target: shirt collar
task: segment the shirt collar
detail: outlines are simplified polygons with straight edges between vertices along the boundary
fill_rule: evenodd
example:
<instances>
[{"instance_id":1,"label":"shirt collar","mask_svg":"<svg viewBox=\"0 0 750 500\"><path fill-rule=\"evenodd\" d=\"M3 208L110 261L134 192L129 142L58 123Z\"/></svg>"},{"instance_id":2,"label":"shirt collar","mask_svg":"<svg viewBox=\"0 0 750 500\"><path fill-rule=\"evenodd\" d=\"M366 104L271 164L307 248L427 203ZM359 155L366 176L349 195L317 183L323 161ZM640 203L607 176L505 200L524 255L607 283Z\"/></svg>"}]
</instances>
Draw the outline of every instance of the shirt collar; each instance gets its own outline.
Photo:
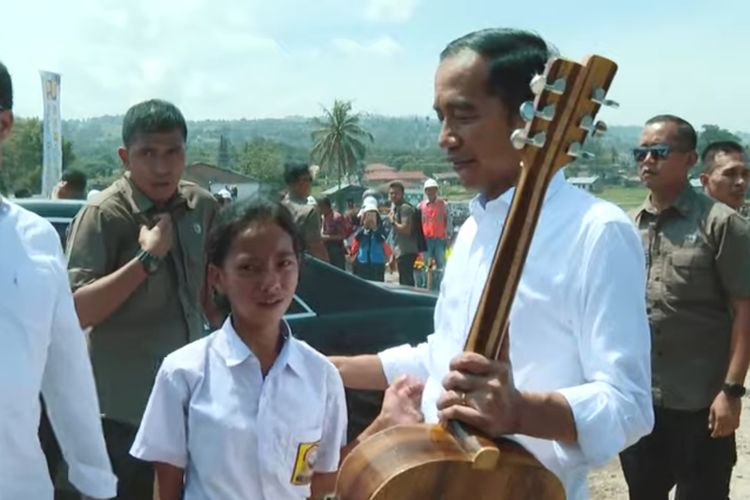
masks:
<instances>
[{"instance_id":1,"label":"shirt collar","mask_svg":"<svg viewBox=\"0 0 750 500\"><path fill-rule=\"evenodd\" d=\"M244 342L240 338L233 326L230 314L227 318L218 332L219 342L216 343L216 350L224 359L228 367L233 367L242 363L250 357L256 358L254 354ZM282 320L280 325L282 334L284 341L281 351L274 363L274 367L277 366L282 367L287 365L299 374L304 367L304 361L297 345L297 340L293 337L290 326L286 320Z\"/></svg>"},{"instance_id":2,"label":"shirt collar","mask_svg":"<svg viewBox=\"0 0 750 500\"><path fill-rule=\"evenodd\" d=\"M308 204L309 198L301 197L300 197L296 195L291 192L286 193L286 199L289 201L300 204Z\"/></svg>"},{"instance_id":3,"label":"shirt collar","mask_svg":"<svg viewBox=\"0 0 750 500\"><path fill-rule=\"evenodd\" d=\"M688 183L678 197L677 197L669 208L673 208L684 217L689 214L696 198L697 194L689 183ZM654 215L658 215L659 211L653 204L651 200L651 194L649 194L636 212L637 217L640 218L641 214L644 212Z\"/></svg>"},{"instance_id":4,"label":"shirt collar","mask_svg":"<svg viewBox=\"0 0 750 500\"><path fill-rule=\"evenodd\" d=\"M122 191L134 214L146 214L155 207L154 203L135 185L130 176L130 172L126 172L123 176ZM183 184L179 182L176 194L170 200L164 209L168 212L173 213L184 206L188 209L194 209L197 202L197 197L186 197Z\"/></svg>"},{"instance_id":5,"label":"shirt collar","mask_svg":"<svg viewBox=\"0 0 750 500\"><path fill-rule=\"evenodd\" d=\"M514 185L499 197L489 200L482 194L475 196L470 203L470 212L475 218L480 217L489 212L493 212L497 210L507 211L511 204L516 189ZM545 205L555 195L566 182L563 171L559 169L553 176L546 190L544 201Z\"/></svg>"}]
</instances>

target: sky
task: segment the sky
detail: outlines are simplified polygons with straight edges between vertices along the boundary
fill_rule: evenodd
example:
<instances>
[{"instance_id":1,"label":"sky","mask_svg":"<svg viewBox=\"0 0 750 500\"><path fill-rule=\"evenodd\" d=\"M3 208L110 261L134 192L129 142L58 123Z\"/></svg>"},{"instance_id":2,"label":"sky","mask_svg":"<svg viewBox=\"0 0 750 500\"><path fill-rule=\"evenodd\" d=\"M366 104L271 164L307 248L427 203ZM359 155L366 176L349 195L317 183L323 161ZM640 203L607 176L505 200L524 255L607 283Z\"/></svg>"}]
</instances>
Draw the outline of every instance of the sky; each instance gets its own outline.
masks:
<instances>
[{"instance_id":1,"label":"sky","mask_svg":"<svg viewBox=\"0 0 750 500\"><path fill-rule=\"evenodd\" d=\"M335 98L351 100L356 111L396 116L413 115L432 116L433 79L439 52L451 39L481 28L502 26L533 30L557 47L563 57L578 60L593 52L614 59L620 66L608 96L621 104L620 109L603 111L599 116L612 125L638 125L654 114L673 113L690 120L696 127L709 122L733 130L750 131L750 29L750 3L746 0L622 0L614 2L582 0L451 0L1 0L0 59L9 67L16 87L16 113L20 116L38 116L43 112L39 69L62 73L62 118L123 114L131 104L153 97L168 99L180 107L188 119L229 119L319 115Z\"/></svg>"}]
</instances>

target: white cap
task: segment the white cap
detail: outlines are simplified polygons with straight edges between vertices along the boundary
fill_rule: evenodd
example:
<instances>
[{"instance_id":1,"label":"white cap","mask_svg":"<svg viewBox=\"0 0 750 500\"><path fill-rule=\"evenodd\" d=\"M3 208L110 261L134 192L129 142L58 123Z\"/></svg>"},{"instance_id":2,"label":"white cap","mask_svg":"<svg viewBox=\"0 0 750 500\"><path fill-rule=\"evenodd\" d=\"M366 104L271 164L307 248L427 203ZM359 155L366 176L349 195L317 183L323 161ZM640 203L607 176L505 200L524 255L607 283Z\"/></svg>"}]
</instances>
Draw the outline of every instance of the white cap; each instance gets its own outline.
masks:
<instances>
[{"instance_id":1,"label":"white cap","mask_svg":"<svg viewBox=\"0 0 750 500\"><path fill-rule=\"evenodd\" d=\"M438 188L439 186L436 180L432 179L433 178L429 178L425 181L423 189L425 190L429 188Z\"/></svg>"},{"instance_id":2,"label":"white cap","mask_svg":"<svg viewBox=\"0 0 750 500\"><path fill-rule=\"evenodd\" d=\"M89 200L101 192L101 191L96 189L92 189L88 192L87 196L87 200Z\"/></svg>"},{"instance_id":3,"label":"white cap","mask_svg":"<svg viewBox=\"0 0 750 500\"><path fill-rule=\"evenodd\" d=\"M226 189L222 189L217 193L218 195L219 196L225 199L232 199L232 196L230 192Z\"/></svg>"}]
</instances>

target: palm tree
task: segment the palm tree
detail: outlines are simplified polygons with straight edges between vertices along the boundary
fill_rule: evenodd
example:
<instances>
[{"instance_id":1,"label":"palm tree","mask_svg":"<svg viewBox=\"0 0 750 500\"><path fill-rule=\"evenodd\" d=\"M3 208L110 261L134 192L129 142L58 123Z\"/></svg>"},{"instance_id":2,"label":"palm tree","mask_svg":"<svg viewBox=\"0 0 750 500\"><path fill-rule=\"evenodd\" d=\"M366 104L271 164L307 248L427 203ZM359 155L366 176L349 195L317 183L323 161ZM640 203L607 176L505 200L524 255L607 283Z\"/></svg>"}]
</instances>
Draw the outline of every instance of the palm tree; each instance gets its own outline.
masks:
<instances>
[{"instance_id":1,"label":"palm tree","mask_svg":"<svg viewBox=\"0 0 750 500\"><path fill-rule=\"evenodd\" d=\"M365 140L373 141L373 136L360 126L360 115L351 113L352 106L350 101L335 100L331 110L324 107L324 118L315 118L315 124L319 127L311 133L314 144L311 155L324 169L336 168L338 176L338 188L340 189L342 176L351 174L359 161L364 158L366 150Z\"/></svg>"}]
</instances>

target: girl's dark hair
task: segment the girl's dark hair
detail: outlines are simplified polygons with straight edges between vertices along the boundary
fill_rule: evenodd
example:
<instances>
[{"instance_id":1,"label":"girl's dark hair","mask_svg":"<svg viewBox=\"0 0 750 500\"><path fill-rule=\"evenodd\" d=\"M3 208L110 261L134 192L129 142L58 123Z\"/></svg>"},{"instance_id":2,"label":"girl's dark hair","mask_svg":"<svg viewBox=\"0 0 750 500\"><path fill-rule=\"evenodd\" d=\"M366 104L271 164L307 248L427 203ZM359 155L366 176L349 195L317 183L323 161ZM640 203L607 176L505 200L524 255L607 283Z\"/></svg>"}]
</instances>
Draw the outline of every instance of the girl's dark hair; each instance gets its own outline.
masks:
<instances>
[{"instance_id":1,"label":"girl's dark hair","mask_svg":"<svg viewBox=\"0 0 750 500\"><path fill-rule=\"evenodd\" d=\"M245 201L236 202L228 205L220 211L209 235L207 245L207 254L208 262L220 268L226 258L232 243L238 234L243 231L252 223L263 220L277 224L291 237L295 253L300 261L302 256L302 241L292 215L288 209L281 203L258 195Z\"/></svg>"}]
</instances>

